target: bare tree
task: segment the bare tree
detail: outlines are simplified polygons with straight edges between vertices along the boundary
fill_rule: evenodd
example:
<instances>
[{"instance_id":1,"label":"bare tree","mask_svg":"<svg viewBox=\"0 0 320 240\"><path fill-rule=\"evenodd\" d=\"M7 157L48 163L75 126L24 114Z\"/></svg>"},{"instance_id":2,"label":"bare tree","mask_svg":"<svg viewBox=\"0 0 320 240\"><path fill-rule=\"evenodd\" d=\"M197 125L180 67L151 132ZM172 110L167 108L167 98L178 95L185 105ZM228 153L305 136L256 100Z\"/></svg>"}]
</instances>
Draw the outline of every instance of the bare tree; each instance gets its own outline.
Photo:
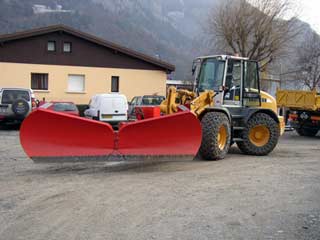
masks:
<instances>
[{"instance_id":1,"label":"bare tree","mask_svg":"<svg viewBox=\"0 0 320 240\"><path fill-rule=\"evenodd\" d=\"M297 66L298 69L302 70L298 71L297 78L303 85L311 90L316 90L320 88L320 36L315 32L310 32L306 39L298 49Z\"/></svg>"},{"instance_id":2,"label":"bare tree","mask_svg":"<svg viewBox=\"0 0 320 240\"><path fill-rule=\"evenodd\" d=\"M289 40L299 33L295 23L295 18L288 20L283 19L292 11L290 0L226 0L210 13L208 30L217 48L226 52L230 52L237 53L244 57L259 61L263 68L273 61L275 57L279 56Z\"/></svg>"}]
</instances>

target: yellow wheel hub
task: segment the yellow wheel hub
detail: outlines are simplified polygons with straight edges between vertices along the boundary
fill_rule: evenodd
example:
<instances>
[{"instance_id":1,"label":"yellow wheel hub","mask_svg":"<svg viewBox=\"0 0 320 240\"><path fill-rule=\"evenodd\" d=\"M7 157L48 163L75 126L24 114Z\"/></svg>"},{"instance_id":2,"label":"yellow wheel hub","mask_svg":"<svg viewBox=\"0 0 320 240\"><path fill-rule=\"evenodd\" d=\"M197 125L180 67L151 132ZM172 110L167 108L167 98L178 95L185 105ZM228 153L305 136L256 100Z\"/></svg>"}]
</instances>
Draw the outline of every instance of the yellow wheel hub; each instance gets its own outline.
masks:
<instances>
[{"instance_id":1,"label":"yellow wheel hub","mask_svg":"<svg viewBox=\"0 0 320 240\"><path fill-rule=\"evenodd\" d=\"M223 150L225 147L227 143L227 130L225 126L221 126L219 130L218 137L218 145L220 150Z\"/></svg>"},{"instance_id":2,"label":"yellow wheel hub","mask_svg":"<svg viewBox=\"0 0 320 240\"><path fill-rule=\"evenodd\" d=\"M258 125L254 127L250 130L249 137L249 141L250 139L251 143L259 147L263 147L264 146L269 142L270 138L270 132L268 128L266 126L262 125Z\"/></svg>"}]
</instances>

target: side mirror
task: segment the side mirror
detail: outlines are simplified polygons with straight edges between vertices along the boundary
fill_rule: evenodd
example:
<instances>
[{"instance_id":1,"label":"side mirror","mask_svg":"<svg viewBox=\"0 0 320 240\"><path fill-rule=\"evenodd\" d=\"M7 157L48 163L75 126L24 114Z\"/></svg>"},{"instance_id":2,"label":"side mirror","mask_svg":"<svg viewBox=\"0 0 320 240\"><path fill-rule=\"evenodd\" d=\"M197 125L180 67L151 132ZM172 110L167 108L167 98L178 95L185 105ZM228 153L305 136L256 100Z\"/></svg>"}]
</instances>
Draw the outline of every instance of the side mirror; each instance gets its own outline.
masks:
<instances>
[{"instance_id":1,"label":"side mirror","mask_svg":"<svg viewBox=\"0 0 320 240\"><path fill-rule=\"evenodd\" d=\"M192 75L194 75L196 70L196 66L195 63L192 67Z\"/></svg>"},{"instance_id":2,"label":"side mirror","mask_svg":"<svg viewBox=\"0 0 320 240\"><path fill-rule=\"evenodd\" d=\"M199 67L200 62L199 58L198 60L194 60L193 62L192 69L192 75L194 76L196 72L197 68L198 65Z\"/></svg>"}]
</instances>

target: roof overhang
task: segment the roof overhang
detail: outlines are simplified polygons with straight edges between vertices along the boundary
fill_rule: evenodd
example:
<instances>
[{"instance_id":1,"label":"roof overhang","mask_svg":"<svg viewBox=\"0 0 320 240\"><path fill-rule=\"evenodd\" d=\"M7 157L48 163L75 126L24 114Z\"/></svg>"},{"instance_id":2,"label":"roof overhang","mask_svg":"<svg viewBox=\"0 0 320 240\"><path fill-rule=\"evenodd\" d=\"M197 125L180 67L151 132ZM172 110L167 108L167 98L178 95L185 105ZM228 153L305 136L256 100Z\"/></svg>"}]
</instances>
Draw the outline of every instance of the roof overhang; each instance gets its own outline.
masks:
<instances>
[{"instance_id":1,"label":"roof overhang","mask_svg":"<svg viewBox=\"0 0 320 240\"><path fill-rule=\"evenodd\" d=\"M64 32L72 35L86 40L94 43L101 46L114 50L115 52L119 52L126 55L143 61L158 67L161 68L168 73L175 71L175 66L169 63L136 51L119 45L105 40L101 38L80 31L64 25L53 25L46 27L40 28L9 34L4 35L0 35L0 44L4 44L4 43L16 40L42 35L55 32Z\"/></svg>"}]
</instances>

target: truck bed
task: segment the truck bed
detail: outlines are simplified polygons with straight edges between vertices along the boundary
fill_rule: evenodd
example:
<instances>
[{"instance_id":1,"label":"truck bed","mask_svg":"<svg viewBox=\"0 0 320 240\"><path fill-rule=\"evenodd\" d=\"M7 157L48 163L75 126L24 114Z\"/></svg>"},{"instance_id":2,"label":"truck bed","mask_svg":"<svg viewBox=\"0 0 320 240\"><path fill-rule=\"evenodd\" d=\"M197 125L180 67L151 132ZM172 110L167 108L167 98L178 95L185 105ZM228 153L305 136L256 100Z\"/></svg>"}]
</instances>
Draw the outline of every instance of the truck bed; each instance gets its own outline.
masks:
<instances>
[{"instance_id":1,"label":"truck bed","mask_svg":"<svg viewBox=\"0 0 320 240\"><path fill-rule=\"evenodd\" d=\"M320 95L315 91L305 91L285 90L278 90L277 93L277 101L278 107L286 107L291 109L304 110L316 111L320 111Z\"/></svg>"}]
</instances>

